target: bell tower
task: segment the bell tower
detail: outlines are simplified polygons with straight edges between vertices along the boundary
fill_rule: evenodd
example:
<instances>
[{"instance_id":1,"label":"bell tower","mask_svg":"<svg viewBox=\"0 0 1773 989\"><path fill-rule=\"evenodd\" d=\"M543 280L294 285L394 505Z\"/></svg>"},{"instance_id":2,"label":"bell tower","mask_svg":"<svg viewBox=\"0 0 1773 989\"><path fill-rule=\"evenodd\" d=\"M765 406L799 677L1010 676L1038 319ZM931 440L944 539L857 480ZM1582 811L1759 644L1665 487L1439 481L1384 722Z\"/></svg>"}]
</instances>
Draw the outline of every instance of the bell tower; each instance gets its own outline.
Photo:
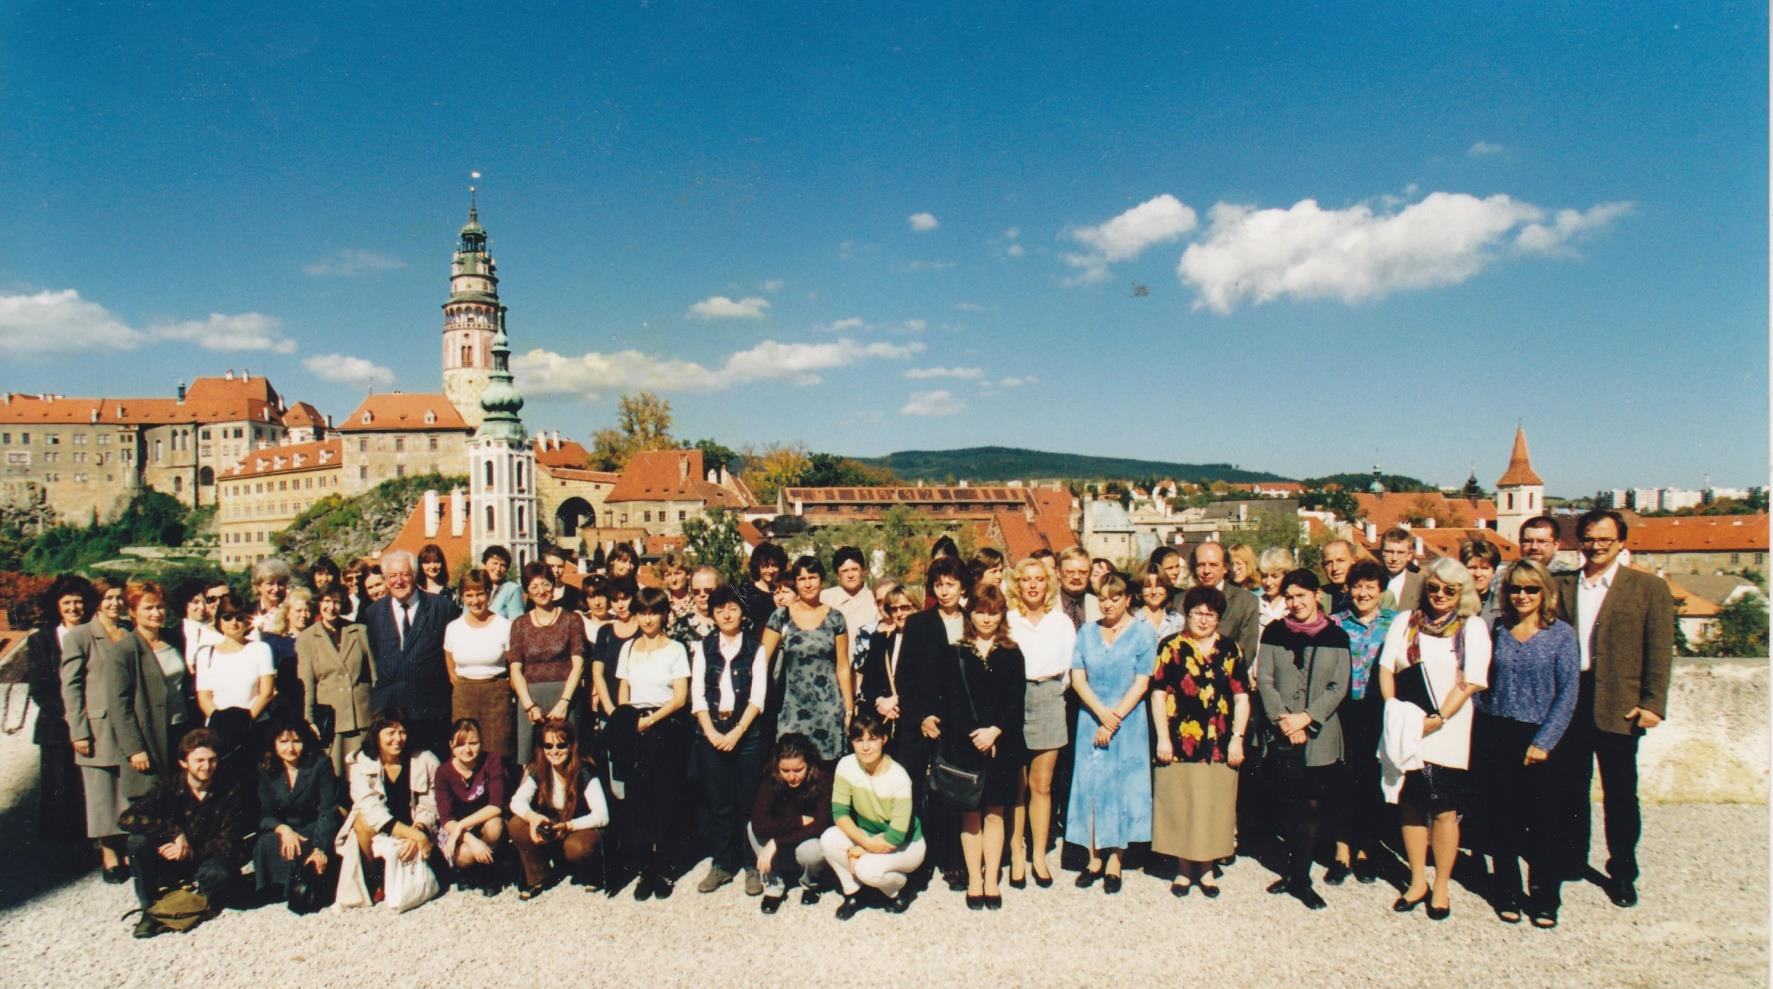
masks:
<instances>
[{"instance_id":1,"label":"bell tower","mask_svg":"<svg viewBox=\"0 0 1773 989\"><path fill-rule=\"evenodd\" d=\"M502 321L494 333L490 351L492 363L479 399L482 414L475 436L469 441L471 540L473 559L479 560L486 547L499 544L511 550L514 570L539 558L538 500L535 455L520 416L524 401L514 384L508 365L508 339Z\"/></svg>"},{"instance_id":2,"label":"bell tower","mask_svg":"<svg viewBox=\"0 0 1773 989\"><path fill-rule=\"evenodd\" d=\"M1529 518L1544 513L1544 482L1532 467L1523 428L1518 425L1507 470L1497 481L1497 532L1504 538L1518 543L1521 528Z\"/></svg>"},{"instance_id":3,"label":"bell tower","mask_svg":"<svg viewBox=\"0 0 1773 989\"><path fill-rule=\"evenodd\" d=\"M492 365L492 346L495 333L503 323L505 308L499 300L496 264L488 251L486 230L477 221L477 189L470 185L471 201L468 222L460 229L458 245L451 265L450 296L443 305L444 321L442 336L444 394L468 424L478 426L482 419L481 395L487 386Z\"/></svg>"}]
</instances>

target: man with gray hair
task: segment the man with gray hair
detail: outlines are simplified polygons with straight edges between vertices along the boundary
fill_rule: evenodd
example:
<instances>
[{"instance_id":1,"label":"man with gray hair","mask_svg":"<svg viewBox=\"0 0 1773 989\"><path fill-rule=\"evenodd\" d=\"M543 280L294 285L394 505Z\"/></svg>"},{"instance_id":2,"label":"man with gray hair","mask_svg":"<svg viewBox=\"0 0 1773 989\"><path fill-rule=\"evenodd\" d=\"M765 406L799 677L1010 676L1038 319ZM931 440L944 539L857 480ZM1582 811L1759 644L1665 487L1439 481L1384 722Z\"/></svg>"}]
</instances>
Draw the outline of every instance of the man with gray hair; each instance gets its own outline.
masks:
<instances>
[{"instance_id":1,"label":"man with gray hair","mask_svg":"<svg viewBox=\"0 0 1773 989\"><path fill-rule=\"evenodd\" d=\"M407 725L413 744L447 758L447 737L451 714L451 690L443 655L443 639L446 626L456 617L455 609L446 598L425 592L417 587L415 556L407 550L393 550L383 554L380 564L389 594L365 606L359 619L366 627L377 678L371 701L376 710L400 706L410 720Z\"/></svg>"},{"instance_id":2,"label":"man with gray hair","mask_svg":"<svg viewBox=\"0 0 1773 989\"><path fill-rule=\"evenodd\" d=\"M1259 606L1255 595L1246 589L1226 583L1227 569L1225 549L1219 542L1207 541L1196 545L1191 554L1191 568L1198 586L1214 587L1226 597L1226 609L1220 623L1220 634L1235 641L1246 662L1252 661L1256 655L1260 633Z\"/></svg>"}]
</instances>

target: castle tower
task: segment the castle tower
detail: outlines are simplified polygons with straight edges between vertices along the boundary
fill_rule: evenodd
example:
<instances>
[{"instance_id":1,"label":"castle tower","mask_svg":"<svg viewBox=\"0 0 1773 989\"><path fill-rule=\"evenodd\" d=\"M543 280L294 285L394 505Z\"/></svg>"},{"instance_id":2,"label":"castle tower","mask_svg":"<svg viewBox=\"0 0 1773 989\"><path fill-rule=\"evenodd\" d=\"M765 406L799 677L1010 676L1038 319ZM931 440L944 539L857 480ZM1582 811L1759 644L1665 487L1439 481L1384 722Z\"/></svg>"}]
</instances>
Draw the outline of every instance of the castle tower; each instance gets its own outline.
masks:
<instances>
[{"instance_id":1,"label":"castle tower","mask_svg":"<svg viewBox=\"0 0 1773 989\"><path fill-rule=\"evenodd\" d=\"M478 430L469 442L471 551L476 562L490 545L503 545L513 553L513 572L539 558L535 454L519 415L524 403L508 368L509 350L501 313L488 350L490 362L478 400Z\"/></svg>"},{"instance_id":2,"label":"castle tower","mask_svg":"<svg viewBox=\"0 0 1773 989\"><path fill-rule=\"evenodd\" d=\"M1518 425L1508 467L1497 482L1497 518L1496 525L1498 534L1511 541L1518 542L1521 527L1529 519L1544 512L1544 482L1531 466L1523 428Z\"/></svg>"},{"instance_id":3,"label":"castle tower","mask_svg":"<svg viewBox=\"0 0 1773 989\"><path fill-rule=\"evenodd\" d=\"M480 398L489 381L492 341L498 327L502 326L505 308L499 301L496 265L488 251L486 230L478 223L476 191L471 186L471 204L468 223L460 230L458 246L451 265L450 298L443 304L444 320L442 337L444 394L471 426L480 424L482 412Z\"/></svg>"}]
</instances>

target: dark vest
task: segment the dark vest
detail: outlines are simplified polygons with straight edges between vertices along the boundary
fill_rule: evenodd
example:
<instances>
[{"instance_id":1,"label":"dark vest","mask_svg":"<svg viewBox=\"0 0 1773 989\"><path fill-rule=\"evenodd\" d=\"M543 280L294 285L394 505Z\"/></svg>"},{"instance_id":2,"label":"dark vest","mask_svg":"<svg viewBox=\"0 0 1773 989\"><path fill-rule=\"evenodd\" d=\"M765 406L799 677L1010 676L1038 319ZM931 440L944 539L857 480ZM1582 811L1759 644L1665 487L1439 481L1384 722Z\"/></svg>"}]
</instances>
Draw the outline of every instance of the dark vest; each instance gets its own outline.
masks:
<instances>
[{"instance_id":1,"label":"dark vest","mask_svg":"<svg viewBox=\"0 0 1773 989\"><path fill-rule=\"evenodd\" d=\"M719 684L729 665L720 648L720 633L717 629L702 639L698 647L702 649L705 664L704 685L704 697L710 717L715 727L722 731L728 730L738 723L748 702L753 676L753 661L761 644L755 633L749 630L741 634L741 644L731 670L731 682L734 698L733 714L725 719L720 718Z\"/></svg>"}]
</instances>

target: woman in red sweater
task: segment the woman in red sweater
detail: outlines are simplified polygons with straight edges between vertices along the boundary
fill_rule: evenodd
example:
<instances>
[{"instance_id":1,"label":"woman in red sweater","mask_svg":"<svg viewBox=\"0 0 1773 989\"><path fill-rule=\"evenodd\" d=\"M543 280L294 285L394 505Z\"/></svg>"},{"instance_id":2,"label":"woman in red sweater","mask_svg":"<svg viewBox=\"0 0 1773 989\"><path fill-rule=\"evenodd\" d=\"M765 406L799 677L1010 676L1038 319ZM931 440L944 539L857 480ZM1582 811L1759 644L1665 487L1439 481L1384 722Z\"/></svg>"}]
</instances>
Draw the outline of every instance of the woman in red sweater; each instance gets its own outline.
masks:
<instances>
[{"instance_id":1,"label":"woman in red sweater","mask_svg":"<svg viewBox=\"0 0 1773 989\"><path fill-rule=\"evenodd\" d=\"M809 738L798 732L781 736L769 761L770 771L757 793L748 834L765 886L761 909L764 914L775 914L786 896L788 881L798 878L803 906L819 902L818 888L825 865L819 836L832 824L830 777L821 770L817 752Z\"/></svg>"}]
</instances>

